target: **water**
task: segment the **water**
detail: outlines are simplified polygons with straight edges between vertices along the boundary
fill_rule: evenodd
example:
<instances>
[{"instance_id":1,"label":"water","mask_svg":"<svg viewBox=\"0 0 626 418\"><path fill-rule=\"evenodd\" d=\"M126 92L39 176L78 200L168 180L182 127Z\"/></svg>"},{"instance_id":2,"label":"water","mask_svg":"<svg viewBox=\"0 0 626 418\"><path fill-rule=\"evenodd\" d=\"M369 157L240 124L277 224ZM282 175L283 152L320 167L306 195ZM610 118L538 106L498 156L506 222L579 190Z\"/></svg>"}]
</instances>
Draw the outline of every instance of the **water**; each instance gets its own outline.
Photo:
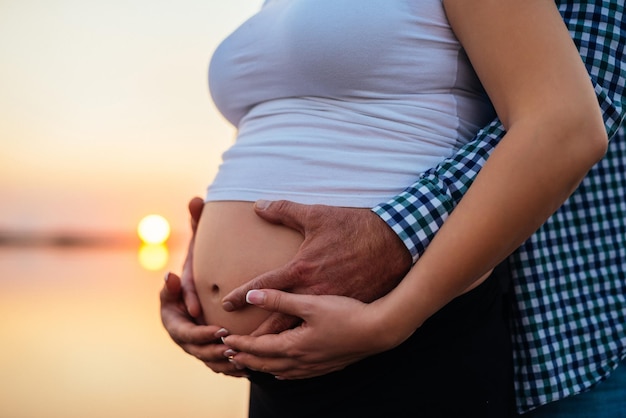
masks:
<instances>
[{"instance_id":1,"label":"water","mask_svg":"<svg viewBox=\"0 0 626 418\"><path fill-rule=\"evenodd\" d=\"M171 253L165 267L153 272L139 265L138 248L108 248L0 247L0 417L12 418L133 417L179 417L244 418L247 412L247 381L215 374L197 360L187 355L169 339L160 322L158 295L165 269L179 270L183 257L180 251Z\"/></svg>"}]
</instances>

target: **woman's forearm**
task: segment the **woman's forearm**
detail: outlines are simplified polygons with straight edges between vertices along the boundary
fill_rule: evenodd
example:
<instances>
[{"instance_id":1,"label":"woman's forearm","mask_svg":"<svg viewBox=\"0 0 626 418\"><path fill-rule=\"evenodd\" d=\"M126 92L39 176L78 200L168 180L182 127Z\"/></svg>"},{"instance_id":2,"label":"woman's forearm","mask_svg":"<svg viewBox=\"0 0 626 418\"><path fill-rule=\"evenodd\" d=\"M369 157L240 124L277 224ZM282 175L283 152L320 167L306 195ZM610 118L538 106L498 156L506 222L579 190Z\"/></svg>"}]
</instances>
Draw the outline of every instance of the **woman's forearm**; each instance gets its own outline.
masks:
<instances>
[{"instance_id":1,"label":"woman's forearm","mask_svg":"<svg viewBox=\"0 0 626 418\"><path fill-rule=\"evenodd\" d=\"M384 322L397 324L399 332L395 338L405 338L434 313L465 290L522 244L571 194L591 167L605 154L607 144L606 133L597 100L585 68L554 4L540 0L529 0L525 2L484 0L469 3L462 0L445 0L448 16L493 102L508 132L484 166L466 195L446 221L425 252L399 286L379 303L388 316Z\"/></svg>"},{"instance_id":2,"label":"woman's forearm","mask_svg":"<svg viewBox=\"0 0 626 418\"><path fill-rule=\"evenodd\" d=\"M521 138L530 134L524 130L511 129L503 141L495 151L464 198L442 227L424 254L396 289L386 298L385 305L393 318L388 318L387 323L405 324L403 335L411 332L444 305L459 295L521 245L567 198L582 179L600 153L593 144L576 151L561 148L556 141L543 140L529 141Z\"/></svg>"}]
</instances>

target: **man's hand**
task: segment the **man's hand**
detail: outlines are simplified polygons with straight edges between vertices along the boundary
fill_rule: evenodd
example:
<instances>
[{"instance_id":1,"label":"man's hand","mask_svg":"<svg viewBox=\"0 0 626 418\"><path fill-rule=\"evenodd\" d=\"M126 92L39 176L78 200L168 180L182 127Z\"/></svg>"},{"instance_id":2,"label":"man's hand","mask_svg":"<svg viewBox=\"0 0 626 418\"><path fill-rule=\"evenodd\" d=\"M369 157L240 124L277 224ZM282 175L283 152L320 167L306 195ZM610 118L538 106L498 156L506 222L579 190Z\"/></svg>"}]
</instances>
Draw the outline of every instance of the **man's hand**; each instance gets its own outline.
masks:
<instances>
[{"instance_id":1,"label":"man's hand","mask_svg":"<svg viewBox=\"0 0 626 418\"><path fill-rule=\"evenodd\" d=\"M246 305L245 296L250 289L279 289L294 293L338 295L348 296L366 302L370 302L386 294L393 289L410 268L412 262L410 254L399 238L378 216L368 209L335 207L320 205L304 205L286 201L265 202L260 200L255 206L256 213L266 221L287 226L303 234L304 241L294 259L284 267L261 275L244 285L234 290L223 299L223 308L230 312ZM272 314L252 335L285 331L294 325L294 319L283 314Z\"/></svg>"}]
</instances>

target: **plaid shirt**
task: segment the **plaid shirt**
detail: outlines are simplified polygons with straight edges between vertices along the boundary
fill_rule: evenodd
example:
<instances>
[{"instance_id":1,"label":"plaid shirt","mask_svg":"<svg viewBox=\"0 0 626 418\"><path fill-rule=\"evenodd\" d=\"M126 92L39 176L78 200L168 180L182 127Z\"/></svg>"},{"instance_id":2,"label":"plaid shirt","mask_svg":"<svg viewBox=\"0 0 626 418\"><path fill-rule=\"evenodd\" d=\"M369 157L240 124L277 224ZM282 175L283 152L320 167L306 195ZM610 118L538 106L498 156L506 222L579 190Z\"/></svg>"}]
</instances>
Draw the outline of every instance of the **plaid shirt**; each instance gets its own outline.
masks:
<instances>
[{"instance_id":1,"label":"plaid shirt","mask_svg":"<svg viewBox=\"0 0 626 418\"><path fill-rule=\"evenodd\" d=\"M538 406L585 390L608 376L626 354L626 130L619 127L624 116L623 91L625 85L624 46L626 39L626 23L624 19L624 0L587 1L556 1L559 9L579 50L593 81L611 143L606 157L593 168L574 194L528 241L509 258L514 294L512 325L516 398L518 412L525 412ZM469 187L491 152L506 133L499 120L494 120L456 154L422 175L419 180L394 199L373 209L401 238L416 260Z\"/></svg>"}]
</instances>

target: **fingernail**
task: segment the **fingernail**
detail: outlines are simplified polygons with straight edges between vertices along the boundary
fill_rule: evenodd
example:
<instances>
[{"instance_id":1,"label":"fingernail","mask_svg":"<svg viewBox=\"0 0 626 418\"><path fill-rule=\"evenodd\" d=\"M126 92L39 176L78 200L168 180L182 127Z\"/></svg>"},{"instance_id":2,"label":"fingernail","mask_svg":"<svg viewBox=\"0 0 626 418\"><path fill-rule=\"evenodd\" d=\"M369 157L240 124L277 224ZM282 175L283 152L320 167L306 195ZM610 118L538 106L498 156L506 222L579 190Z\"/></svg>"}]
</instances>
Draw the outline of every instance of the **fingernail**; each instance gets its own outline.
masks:
<instances>
[{"instance_id":1,"label":"fingernail","mask_svg":"<svg viewBox=\"0 0 626 418\"><path fill-rule=\"evenodd\" d=\"M227 302L223 302L222 307L225 311L230 312L234 310L234 306L231 302L225 301Z\"/></svg>"},{"instance_id":2,"label":"fingernail","mask_svg":"<svg viewBox=\"0 0 626 418\"><path fill-rule=\"evenodd\" d=\"M170 274L170 272L166 272L164 277L164 281L167 282L169 278Z\"/></svg>"},{"instance_id":3,"label":"fingernail","mask_svg":"<svg viewBox=\"0 0 626 418\"><path fill-rule=\"evenodd\" d=\"M277 380L284 380L286 379L280 376L275 376L273 377Z\"/></svg>"},{"instance_id":4,"label":"fingernail","mask_svg":"<svg viewBox=\"0 0 626 418\"><path fill-rule=\"evenodd\" d=\"M224 356L229 358L234 356L238 353L235 350L231 349L227 349L223 354Z\"/></svg>"},{"instance_id":5,"label":"fingernail","mask_svg":"<svg viewBox=\"0 0 626 418\"><path fill-rule=\"evenodd\" d=\"M221 328L214 334L216 338L222 338L228 335L229 335L229 331L227 329L223 328Z\"/></svg>"},{"instance_id":6,"label":"fingernail","mask_svg":"<svg viewBox=\"0 0 626 418\"><path fill-rule=\"evenodd\" d=\"M248 304L252 304L256 305L263 304L265 301L265 292L258 290L251 290L247 292L246 297L246 301Z\"/></svg>"},{"instance_id":7,"label":"fingernail","mask_svg":"<svg viewBox=\"0 0 626 418\"><path fill-rule=\"evenodd\" d=\"M265 210L270 205L270 201L264 200L257 200L255 203L256 208L260 210Z\"/></svg>"}]
</instances>

